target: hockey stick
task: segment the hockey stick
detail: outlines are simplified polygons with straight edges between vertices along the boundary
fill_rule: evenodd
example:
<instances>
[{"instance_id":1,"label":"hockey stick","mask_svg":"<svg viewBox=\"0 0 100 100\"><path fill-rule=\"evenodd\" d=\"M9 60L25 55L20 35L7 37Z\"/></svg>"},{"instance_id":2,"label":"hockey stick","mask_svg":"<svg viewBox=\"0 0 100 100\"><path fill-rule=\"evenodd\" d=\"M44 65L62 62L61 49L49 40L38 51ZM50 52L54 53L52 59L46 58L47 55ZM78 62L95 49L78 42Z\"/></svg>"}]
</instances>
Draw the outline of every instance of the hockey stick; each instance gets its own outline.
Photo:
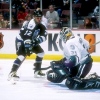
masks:
<instances>
[{"instance_id":1,"label":"hockey stick","mask_svg":"<svg viewBox=\"0 0 100 100\"><path fill-rule=\"evenodd\" d=\"M95 43L90 46L91 47L96 45L100 43L100 41L99 41Z\"/></svg>"},{"instance_id":2,"label":"hockey stick","mask_svg":"<svg viewBox=\"0 0 100 100\"><path fill-rule=\"evenodd\" d=\"M99 41L95 43L91 45L90 45L89 49L91 49L91 47L96 45L100 43L100 41Z\"/></svg>"},{"instance_id":3,"label":"hockey stick","mask_svg":"<svg viewBox=\"0 0 100 100\"><path fill-rule=\"evenodd\" d=\"M39 70L46 70L52 67L50 66L48 67L42 68Z\"/></svg>"}]
</instances>

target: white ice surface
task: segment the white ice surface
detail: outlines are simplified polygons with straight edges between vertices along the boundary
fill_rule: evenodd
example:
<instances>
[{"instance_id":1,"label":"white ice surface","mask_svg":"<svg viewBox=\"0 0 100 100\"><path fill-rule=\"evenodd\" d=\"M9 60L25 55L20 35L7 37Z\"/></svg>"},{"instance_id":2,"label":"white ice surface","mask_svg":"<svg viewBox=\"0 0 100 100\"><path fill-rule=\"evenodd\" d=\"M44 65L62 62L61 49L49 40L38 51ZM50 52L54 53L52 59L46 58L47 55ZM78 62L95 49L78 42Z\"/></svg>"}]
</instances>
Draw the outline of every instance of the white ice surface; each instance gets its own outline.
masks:
<instances>
[{"instance_id":1,"label":"white ice surface","mask_svg":"<svg viewBox=\"0 0 100 100\"><path fill-rule=\"evenodd\" d=\"M22 65L19 69L18 72L19 77L20 75L20 81L17 82L16 85L12 85L11 82L7 81L7 78L12 66L14 60L0 60L0 100L100 100L100 90L79 90L81 91L70 90L64 85L64 81L60 84L55 84L50 82L46 80L46 76L45 78L34 78L33 65L34 61L30 60L25 60ZM90 73L97 72L98 75L100 75L100 63L93 63L93 66L90 72ZM49 62L51 61L43 61L43 63L42 67L46 67L49 66Z\"/></svg>"}]
</instances>

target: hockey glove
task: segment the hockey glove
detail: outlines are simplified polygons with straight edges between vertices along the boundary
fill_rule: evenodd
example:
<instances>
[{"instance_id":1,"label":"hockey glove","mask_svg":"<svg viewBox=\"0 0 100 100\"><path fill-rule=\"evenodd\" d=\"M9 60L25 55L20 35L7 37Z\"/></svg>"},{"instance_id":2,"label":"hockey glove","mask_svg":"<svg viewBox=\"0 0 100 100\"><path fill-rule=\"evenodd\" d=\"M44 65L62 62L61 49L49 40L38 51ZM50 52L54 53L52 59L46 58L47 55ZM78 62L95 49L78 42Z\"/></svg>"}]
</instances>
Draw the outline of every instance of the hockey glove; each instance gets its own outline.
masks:
<instances>
[{"instance_id":1,"label":"hockey glove","mask_svg":"<svg viewBox=\"0 0 100 100\"><path fill-rule=\"evenodd\" d=\"M39 37L33 40L33 46L35 46L43 42L43 38L41 37Z\"/></svg>"},{"instance_id":2,"label":"hockey glove","mask_svg":"<svg viewBox=\"0 0 100 100\"><path fill-rule=\"evenodd\" d=\"M32 43L30 39L28 39L24 41L25 51L27 56L30 56L32 53Z\"/></svg>"}]
</instances>

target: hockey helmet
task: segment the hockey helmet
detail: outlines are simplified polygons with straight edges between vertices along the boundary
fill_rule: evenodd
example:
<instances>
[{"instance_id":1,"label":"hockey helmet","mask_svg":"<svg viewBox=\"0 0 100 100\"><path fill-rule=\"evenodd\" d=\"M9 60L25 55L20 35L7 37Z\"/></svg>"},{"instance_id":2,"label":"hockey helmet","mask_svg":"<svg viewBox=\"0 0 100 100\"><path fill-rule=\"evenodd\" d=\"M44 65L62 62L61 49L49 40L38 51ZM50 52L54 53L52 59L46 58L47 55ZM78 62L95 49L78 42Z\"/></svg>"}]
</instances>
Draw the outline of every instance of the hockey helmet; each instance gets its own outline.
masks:
<instances>
[{"instance_id":1,"label":"hockey helmet","mask_svg":"<svg viewBox=\"0 0 100 100\"><path fill-rule=\"evenodd\" d=\"M43 15L42 11L40 9L36 9L33 14L35 17L42 17Z\"/></svg>"},{"instance_id":2,"label":"hockey helmet","mask_svg":"<svg viewBox=\"0 0 100 100\"><path fill-rule=\"evenodd\" d=\"M65 44L67 40L72 36L73 36L73 34L70 28L66 27L63 27L60 32L60 38Z\"/></svg>"}]
</instances>

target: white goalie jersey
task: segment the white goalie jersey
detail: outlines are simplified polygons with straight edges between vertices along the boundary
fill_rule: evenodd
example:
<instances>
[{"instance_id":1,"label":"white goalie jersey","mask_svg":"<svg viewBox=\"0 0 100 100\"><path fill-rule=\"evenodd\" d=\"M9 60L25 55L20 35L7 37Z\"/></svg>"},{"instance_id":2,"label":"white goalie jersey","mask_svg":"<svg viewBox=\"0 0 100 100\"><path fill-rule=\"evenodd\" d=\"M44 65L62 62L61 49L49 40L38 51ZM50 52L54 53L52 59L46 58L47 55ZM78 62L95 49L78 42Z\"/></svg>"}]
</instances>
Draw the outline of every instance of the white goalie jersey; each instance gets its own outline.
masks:
<instances>
[{"instance_id":1,"label":"white goalie jersey","mask_svg":"<svg viewBox=\"0 0 100 100\"><path fill-rule=\"evenodd\" d=\"M66 57L68 60L71 56L75 56L77 61L76 60L76 65L85 57L90 53L88 52L89 46L89 42L88 41L84 39L79 36L75 35L77 36L75 36L71 38L65 43L63 47L63 51L64 57Z\"/></svg>"}]
</instances>

